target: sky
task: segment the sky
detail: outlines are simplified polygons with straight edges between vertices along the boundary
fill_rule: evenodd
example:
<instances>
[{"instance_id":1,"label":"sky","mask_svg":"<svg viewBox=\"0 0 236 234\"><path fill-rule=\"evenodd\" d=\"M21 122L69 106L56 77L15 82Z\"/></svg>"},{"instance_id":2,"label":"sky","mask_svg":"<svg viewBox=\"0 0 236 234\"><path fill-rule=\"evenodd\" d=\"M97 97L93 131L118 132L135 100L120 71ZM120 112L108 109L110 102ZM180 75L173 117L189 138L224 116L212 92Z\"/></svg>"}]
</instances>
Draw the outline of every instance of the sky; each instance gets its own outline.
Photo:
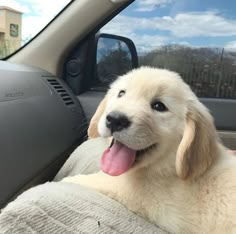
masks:
<instances>
[{"instance_id":1,"label":"sky","mask_svg":"<svg viewBox=\"0 0 236 234\"><path fill-rule=\"evenodd\" d=\"M104 27L100 31L128 37L134 41L139 51L147 52L159 46L169 44L178 44L195 47L223 47L229 50L236 51L236 0L154 0L137 0L123 11ZM5 5L23 12L23 26L22 30L23 40L26 40L32 37L38 32L66 5L71 1L69 0L0 0L0 6Z\"/></svg>"},{"instance_id":2,"label":"sky","mask_svg":"<svg viewBox=\"0 0 236 234\"><path fill-rule=\"evenodd\" d=\"M223 47L227 50L232 50L236 51L236 0L207 0L203 1L197 0L137 0L117 16L101 30L104 32L111 33L125 36L131 38L135 43L139 51L148 51L161 45L172 44L178 44L195 47Z\"/></svg>"},{"instance_id":3,"label":"sky","mask_svg":"<svg viewBox=\"0 0 236 234\"><path fill-rule=\"evenodd\" d=\"M22 41L26 41L34 36L50 22L57 14L59 12L71 1L69 0L0 0L0 6L7 6L20 11L23 13L22 20Z\"/></svg>"}]
</instances>

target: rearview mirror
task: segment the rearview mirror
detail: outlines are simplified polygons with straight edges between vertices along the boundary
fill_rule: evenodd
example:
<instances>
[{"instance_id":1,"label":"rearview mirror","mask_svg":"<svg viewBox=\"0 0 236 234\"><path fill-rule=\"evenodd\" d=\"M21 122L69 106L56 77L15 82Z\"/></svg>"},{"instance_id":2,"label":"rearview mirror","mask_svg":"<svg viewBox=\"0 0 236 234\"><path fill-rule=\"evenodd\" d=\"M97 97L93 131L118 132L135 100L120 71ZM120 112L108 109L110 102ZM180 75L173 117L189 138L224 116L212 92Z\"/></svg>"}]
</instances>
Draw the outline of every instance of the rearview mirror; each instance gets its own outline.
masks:
<instances>
[{"instance_id":1,"label":"rearview mirror","mask_svg":"<svg viewBox=\"0 0 236 234\"><path fill-rule=\"evenodd\" d=\"M134 43L130 39L123 37L115 35L107 34L100 34L97 39L96 62L96 80L104 86L108 85L112 82L119 76L124 74L133 69L138 67L138 61L137 52Z\"/></svg>"}]
</instances>

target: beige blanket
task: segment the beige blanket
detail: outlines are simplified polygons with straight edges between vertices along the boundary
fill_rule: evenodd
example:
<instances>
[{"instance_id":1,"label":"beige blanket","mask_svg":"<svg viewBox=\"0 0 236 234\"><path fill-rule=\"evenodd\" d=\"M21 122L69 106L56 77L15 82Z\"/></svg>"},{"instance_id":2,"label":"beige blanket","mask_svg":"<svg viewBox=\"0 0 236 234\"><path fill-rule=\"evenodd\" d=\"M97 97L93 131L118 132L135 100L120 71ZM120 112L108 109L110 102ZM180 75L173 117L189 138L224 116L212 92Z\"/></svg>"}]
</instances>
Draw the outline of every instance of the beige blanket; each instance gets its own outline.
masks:
<instances>
[{"instance_id":1,"label":"beige blanket","mask_svg":"<svg viewBox=\"0 0 236 234\"><path fill-rule=\"evenodd\" d=\"M33 188L25 192L7 206L0 215L0 233L17 234L39 233L46 234L89 233L87 234L108 233L106 234L117 233L166 233L157 227L147 222L128 210L122 205L115 201L99 193L75 184L51 182ZM55 178L55 182L66 176L81 173L86 174L95 172L99 170L99 158L106 144L102 139L94 139L86 142L79 147L71 156Z\"/></svg>"}]
</instances>

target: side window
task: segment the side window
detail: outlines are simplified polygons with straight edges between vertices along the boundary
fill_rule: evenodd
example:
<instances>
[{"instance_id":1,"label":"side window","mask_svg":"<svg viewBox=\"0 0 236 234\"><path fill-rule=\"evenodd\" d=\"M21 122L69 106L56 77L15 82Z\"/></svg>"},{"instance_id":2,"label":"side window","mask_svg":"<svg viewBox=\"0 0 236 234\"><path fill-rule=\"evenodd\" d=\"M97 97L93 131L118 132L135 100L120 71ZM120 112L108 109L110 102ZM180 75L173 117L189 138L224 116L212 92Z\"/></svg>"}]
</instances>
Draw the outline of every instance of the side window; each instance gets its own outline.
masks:
<instances>
[{"instance_id":1,"label":"side window","mask_svg":"<svg viewBox=\"0 0 236 234\"><path fill-rule=\"evenodd\" d=\"M197 0L191 0L187 1L179 0L163 0L157 1L137 0L101 29L101 33L108 33L122 36L130 38L134 43L137 49L139 61L139 66L151 66L169 69L178 72L191 87L196 94L200 97L236 99L236 1L231 0L227 1L218 0L201 2Z\"/></svg>"}]
</instances>

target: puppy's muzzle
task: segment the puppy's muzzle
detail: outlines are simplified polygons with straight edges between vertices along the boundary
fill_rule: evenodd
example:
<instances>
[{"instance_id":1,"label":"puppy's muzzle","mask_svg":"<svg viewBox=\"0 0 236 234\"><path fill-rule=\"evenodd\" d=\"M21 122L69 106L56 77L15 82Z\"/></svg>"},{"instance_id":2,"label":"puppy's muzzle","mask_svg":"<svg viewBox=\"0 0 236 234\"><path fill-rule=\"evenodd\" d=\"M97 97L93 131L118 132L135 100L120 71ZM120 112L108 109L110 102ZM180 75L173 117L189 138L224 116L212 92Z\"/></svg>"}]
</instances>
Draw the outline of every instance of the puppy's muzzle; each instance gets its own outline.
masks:
<instances>
[{"instance_id":1,"label":"puppy's muzzle","mask_svg":"<svg viewBox=\"0 0 236 234\"><path fill-rule=\"evenodd\" d=\"M106 125L111 131L111 133L116 132L122 131L123 130L129 127L131 123L127 116L126 115L122 113L117 111L113 111L108 114L106 118Z\"/></svg>"}]
</instances>

